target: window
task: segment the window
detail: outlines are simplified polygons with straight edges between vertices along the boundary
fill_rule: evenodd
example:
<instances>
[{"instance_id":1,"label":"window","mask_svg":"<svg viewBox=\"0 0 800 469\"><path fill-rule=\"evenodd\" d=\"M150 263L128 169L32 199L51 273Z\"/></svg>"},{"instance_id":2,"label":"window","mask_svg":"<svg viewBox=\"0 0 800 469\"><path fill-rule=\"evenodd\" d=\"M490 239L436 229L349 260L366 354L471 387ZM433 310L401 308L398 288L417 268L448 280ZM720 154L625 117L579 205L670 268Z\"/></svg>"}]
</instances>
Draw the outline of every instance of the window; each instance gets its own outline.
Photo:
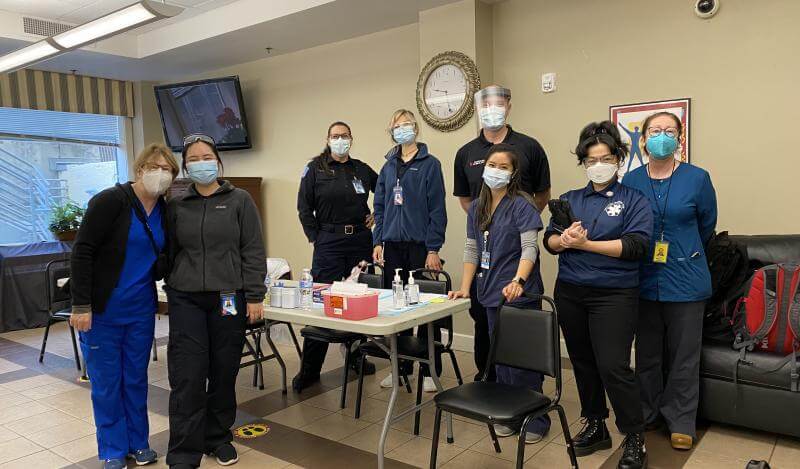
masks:
<instances>
[{"instance_id":1,"label":"window","mask_svg":"<svg viewBox=\"0 0 800 469\"><path fill-rule=\"evenodd\" d=\"M54 239L48 229L52 207L70 201L84 207L93 195L119 181L127 181L127 157L125 149L125 118L114 116L58 112L8 108L0 108L0 208L0 244L25 243Z\"/></svg>"}]
</instances>

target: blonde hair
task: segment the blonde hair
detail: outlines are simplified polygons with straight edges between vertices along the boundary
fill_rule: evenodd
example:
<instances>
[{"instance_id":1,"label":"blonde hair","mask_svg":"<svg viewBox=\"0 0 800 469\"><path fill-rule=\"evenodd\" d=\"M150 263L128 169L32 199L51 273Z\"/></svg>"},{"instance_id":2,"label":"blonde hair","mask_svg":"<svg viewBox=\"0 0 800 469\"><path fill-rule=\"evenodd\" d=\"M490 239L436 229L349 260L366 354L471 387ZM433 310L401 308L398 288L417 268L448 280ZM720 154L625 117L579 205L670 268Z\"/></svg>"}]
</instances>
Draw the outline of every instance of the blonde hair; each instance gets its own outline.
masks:
<instances>
[{"instance_id":1,"label":"blonde hair","mask_svg":"<svg viewBox=\"0 0 800 469\"><path fill-rule=\"evenodd\" d=\"M394 141L393 132L393 127L397 121L404 117L413 123L417 136L419 136L420 130L417 121L413 112L409 110L405 109L399 109L393 113L390 119L387 130L392 141Z\"/></svg>"},{"instance_id":2,"label":"blonde hair","mask_svg":"<svg viewBox=\"0 0 800 469\"><path fill-rule=\"evenodd\" d=\"M141 170L149 163L159 156L162 156L170 167L173 178L178 176L180 169L178 163L171 150L163 144L155 143L151 143L144 148L138 155L135 160L133 169L135 174Z\"/></svg>"}]
</instances>

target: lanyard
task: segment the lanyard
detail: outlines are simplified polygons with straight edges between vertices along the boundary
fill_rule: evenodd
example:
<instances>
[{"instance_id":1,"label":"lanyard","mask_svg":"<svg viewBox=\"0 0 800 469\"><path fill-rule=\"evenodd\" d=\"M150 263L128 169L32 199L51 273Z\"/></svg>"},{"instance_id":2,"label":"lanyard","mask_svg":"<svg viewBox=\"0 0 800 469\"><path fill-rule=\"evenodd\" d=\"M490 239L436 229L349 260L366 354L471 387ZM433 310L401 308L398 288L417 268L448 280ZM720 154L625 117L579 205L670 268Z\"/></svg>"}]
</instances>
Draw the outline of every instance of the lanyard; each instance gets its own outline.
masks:
<instances>
[{"instance_id":1,"label":"lanyard","mask_svg":"<svg viewBox=\"0 0 800 469\"><path fill-rule=\"evenodd\" d=\"M665 198L664 206L664 210L662 211L660 206L658 200L652 178L650 175L650 169L649 164L647 168L648 176L651 188L654 198L654 203L658 211L659 215L660 239L662 242L664 239L664 223L671 186L672 181L674 174L676 163L673 159L673 167L670 175Z\"/></svg>"}]
</instances>

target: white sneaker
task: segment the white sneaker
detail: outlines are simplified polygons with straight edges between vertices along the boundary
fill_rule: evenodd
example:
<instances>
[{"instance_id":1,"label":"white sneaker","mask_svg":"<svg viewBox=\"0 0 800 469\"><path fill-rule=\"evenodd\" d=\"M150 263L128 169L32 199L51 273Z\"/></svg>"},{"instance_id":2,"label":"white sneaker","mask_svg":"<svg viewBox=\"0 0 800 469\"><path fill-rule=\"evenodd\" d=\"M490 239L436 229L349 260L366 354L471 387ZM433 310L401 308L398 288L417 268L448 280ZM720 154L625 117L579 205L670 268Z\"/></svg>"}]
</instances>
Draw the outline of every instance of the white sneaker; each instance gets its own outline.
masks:
<instances>
[{"instance_id":1,"label":"white sneaker","mask_svg":"<svg viewBox=\"0 0 800 469\"><path fill-rule=\"evenodd\" d=\"M527 432L525 438L526 445L527 444L534 444L538 443L543 440L543 435L537 433L531 432Z\"/></svg>"},{"instance_id":2,"label":"white sneaker","mask_svg":"<svg viewBox=\"0 0 800 469\"><path fill-rule=\"evenodd\" d=\"M380 387L383 388L392 388L393 384L393 374L390 373L390 374L383 379L380 383Z\"/></svg>"},{"instance_id":3,"label":"white sneaker","mask_svg":"<svg viewBox=\"0 0 800 469\"><path fill-rule=\"evenodd\" d=\"M425 377L423 383L423 388L424 392L430 393L437 392L438 390L432 377Z\"/></svg>"},{"instance_id":4,"label":"white sneaker","mask_svg":"<svg viewBox=\"0 0 800 469\"><path fill-rule=\"evenodd\" d=\"M496 424L498 425L494 425L494 429L497 436L500 437L509 437L515 434L516 432L513 428L503 425Z\"/></svg>"}]
</instances>

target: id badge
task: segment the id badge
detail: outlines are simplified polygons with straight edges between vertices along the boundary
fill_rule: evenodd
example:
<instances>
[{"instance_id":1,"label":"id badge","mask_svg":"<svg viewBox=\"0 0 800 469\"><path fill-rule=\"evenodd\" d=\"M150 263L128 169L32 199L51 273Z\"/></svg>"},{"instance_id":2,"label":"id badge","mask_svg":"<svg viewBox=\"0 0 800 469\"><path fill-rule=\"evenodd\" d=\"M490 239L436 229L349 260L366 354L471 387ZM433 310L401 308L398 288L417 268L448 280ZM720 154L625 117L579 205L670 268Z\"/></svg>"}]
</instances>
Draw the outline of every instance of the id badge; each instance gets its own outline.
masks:
<instances>
[{"instance_id":1,"label":"id badge","mask_svg":"<svg viewBox=\"0 0 800 469\"><path fill-rule=\"evenodd\" d=\"M235 300L236 296L235 292L228 292L224 293L221 293L221 316L237 316L236 302Z\"/></svg>"},{"instance_id":2,"label":"id badge","mask_svg":"<svg viewBox=\"0 0 800 469\"><path fill-rule=\"evenodd\" d=\"M355 178L352 180L352 184L357 194L364 194L365 190L362 181L359 179Z\"/></svg>"},{"instance_id":3,"label":"id badge","mask_svg":"<svg viewBox=\"0 0 800 469\"><path fill-rule=\"evenodd\" d=\"M490 267L490 260L491 256L489 251L483 251L481 257L481 269L488 270Z\"/></svg>"},{"instance_id":4,"label":"id badge","mask_svg":"<svg viewBox=\"0 0 800 469\"><path fill-rule=\"evenodd\" d=\"M402 186L398 185L396 185L393 190L393 201L395 206L399 206L403 205L403 191Z\"/></svg>"},{"instance_id":5,"label":"id badge","mask_svg":"<svg viewBox=\"0 0 800 469\"><path fill-rule=\"evenodd\" d=\"M655 246L653 260L654 263L665 264L667 263L669 244L670 243L666 241L660 240L661 241L656 241Z\"/></svg>"}]
</instances>

